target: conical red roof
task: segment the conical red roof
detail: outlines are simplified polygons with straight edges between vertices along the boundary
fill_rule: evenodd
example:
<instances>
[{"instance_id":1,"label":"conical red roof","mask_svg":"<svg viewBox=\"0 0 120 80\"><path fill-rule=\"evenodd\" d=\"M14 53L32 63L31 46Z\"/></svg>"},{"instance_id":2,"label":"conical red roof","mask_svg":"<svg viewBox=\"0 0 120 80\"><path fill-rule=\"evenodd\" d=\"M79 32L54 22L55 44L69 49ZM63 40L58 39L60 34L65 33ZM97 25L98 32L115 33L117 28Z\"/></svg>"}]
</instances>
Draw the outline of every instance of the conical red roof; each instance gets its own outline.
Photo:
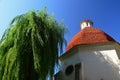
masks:
<instances>
[{"instance_id":1,"label":"conical red roof","mask_svg":"<svg viewBox=\"0 0 120 80\"><path fill-rule=\"evenodd\" d=\"M105 42L114 41L115 43L115 40L107 34L104 32L96 28L90 27L86 27L83 29L75 35L69 43L66 49L66 51L70 50L72 48L77 45L83 44L87 44L98 43Z\"/></svg>"}]
</instances>

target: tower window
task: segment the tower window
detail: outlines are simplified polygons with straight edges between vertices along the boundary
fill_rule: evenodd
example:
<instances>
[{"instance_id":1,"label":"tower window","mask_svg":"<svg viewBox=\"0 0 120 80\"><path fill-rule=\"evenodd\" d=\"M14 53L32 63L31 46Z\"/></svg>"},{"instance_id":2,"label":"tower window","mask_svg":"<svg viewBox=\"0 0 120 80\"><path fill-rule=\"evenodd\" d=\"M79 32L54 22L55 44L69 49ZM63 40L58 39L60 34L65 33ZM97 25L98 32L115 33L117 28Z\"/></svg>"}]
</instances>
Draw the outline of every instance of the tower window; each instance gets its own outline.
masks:
<instances>
[{"instance_id":1,"label":"tower window","mask_svg":"<svg viewBox=\"0 0 120 80\"><path fill-rule=\"evenodd\" d=\"M88 23L86 23L86 26L88 26Z\"/></svg>"},{"instance_id":2,"label":"tower window","mask_svg":"<svg viewBox=\"0 0 120 80\"><path fill-rule=\"evenodd\" d=\"M67 75L67 76L71 74L72 73L74 69L73 65L69 65L66 69L65 71L65 75Z\"/></svg>"}]
</instances>

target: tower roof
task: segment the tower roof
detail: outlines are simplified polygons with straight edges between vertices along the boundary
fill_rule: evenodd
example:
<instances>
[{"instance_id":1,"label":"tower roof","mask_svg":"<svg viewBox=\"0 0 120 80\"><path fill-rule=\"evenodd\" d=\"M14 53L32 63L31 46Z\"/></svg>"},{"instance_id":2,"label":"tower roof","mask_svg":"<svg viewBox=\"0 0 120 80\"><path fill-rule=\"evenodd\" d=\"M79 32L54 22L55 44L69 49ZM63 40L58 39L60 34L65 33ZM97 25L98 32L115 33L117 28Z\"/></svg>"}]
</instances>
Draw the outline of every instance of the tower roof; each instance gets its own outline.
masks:
<instances>
[{"instance_id":1,"label":"tower roof","mask_svg":"<svg viewBox=\"0 0 120 80\"><path fill-rule=\"evenodd\" d=\"M69 43L66 49L66 51L67 51L74 47L75 46L82 44L87 44L98 43L107 42L114 41L115 43L115 40L107 34L101 30L96 28L90 27L86 27L83 29L75 35Z\"/></svg>"}]
</instances>

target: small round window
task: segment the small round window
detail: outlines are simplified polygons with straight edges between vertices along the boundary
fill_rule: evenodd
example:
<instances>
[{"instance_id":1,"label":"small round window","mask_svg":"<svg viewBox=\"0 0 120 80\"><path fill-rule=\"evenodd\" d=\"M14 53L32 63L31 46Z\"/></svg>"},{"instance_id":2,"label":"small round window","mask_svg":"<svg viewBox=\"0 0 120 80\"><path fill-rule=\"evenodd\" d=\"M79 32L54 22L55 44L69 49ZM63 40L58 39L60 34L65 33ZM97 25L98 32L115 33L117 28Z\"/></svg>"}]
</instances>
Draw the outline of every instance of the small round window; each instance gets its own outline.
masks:
<instances>
[{"instance_id":1,"label":"small round window","mask_svg":"<svg viewBox=\"0 0 120 80\"><path fill-rule=\"evenodd\" d=\"M65 70L65 75L67 75L67 76L71 74L72 73L74 69L73 65L69 65Z\"/></svg>"}]
</instances>

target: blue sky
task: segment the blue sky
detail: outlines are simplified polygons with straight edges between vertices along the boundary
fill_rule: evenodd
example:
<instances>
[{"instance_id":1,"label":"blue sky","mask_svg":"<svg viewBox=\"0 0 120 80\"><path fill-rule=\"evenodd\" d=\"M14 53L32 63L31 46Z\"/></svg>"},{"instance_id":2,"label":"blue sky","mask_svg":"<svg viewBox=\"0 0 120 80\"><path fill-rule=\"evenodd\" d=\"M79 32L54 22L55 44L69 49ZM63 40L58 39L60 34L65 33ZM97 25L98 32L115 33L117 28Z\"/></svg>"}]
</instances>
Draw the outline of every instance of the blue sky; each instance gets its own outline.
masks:
<instances>
[{"instance_id":1,"label":"blue sky","mask_svg":"<svg viewBox=\"0 0 120 80\"><path fill-rule=\"evenodd\" d=\"M81 21L85 19L89 19L93 21L94 23L94 27L98 28L102 30L111 36L118 42L120 42L120 6L120 0L0 0L0 39L3 34L5 30L8 26L9 22L16 16L20 14L26 13L27 11L32 10L40 10L44 7L46 6L48 9L48 14L54 13L55 17L58 21L63 20L65 24L69 31L65 36L65 37L67 40L68 43L74 35L78 32L80 31L80 26L79 26Z\"/></svg>"}]
</instances>

